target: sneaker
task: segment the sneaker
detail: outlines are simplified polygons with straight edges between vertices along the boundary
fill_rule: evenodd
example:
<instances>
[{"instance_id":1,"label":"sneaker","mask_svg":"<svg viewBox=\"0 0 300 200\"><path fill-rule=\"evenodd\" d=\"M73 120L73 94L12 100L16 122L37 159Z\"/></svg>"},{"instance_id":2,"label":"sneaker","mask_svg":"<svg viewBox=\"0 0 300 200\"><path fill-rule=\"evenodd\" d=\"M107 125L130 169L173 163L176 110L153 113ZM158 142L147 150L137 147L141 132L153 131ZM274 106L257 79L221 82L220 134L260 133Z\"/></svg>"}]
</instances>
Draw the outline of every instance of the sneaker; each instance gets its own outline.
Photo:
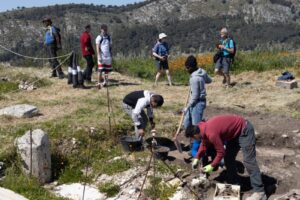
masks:
<instances>
[{"instance_id":1,"label":"sneaker","mask_svg":"<svg viewBox=\"0 0 300 200\"><path fill-rule=\"evenodd\" d=\"M246 200L267 200L267 196L266 196L265 192L254 192L251 196L246 198Z\"/></svg>"}]
</instances>

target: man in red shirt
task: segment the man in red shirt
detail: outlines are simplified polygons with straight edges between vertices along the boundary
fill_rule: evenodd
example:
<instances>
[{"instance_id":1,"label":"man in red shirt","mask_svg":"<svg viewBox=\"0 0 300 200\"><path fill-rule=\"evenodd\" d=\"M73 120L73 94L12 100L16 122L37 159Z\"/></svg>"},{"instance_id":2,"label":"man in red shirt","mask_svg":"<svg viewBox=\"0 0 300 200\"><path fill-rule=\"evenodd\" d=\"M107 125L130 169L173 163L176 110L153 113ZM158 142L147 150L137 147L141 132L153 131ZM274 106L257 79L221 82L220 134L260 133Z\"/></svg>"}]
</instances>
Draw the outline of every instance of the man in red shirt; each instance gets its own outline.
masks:
<instances>
[{"instance_id":1,"label":"man in red shirt","mask_svg":"<svg viewBox=\"0 0 300 200\"><path fill-rule=\"evenodd\" d=\"M91 30L91 26L89 25L88 24L85 28L85 32L83 32L80 38L80 45L83 57L86 59L87 65L86 69L84 71L84 75L83 73L84 78L87 82L91 82L91 78L94 65L93 56L95 53L91 42L91 38L90 34L89 34Z\"/></svg>"},{"instance_id":2,"label":"man in red shirt","mask_svg":"<svg viewBox=\"0 0 300 200\"><path fill-rule=\"evenodd\" d=\"M251 197L248 197L247 200L263 200L267 199L262 181L260 170L256 161L255 134L253 126L251 123L240 116L234 115L220 115L212 118L205 122L201 122L196 126L189 126L186 130L186 137L191 137L197 140L203 140L199 148L196 158L192 162L193 167L197 166L200 158L205 154L207 148L211 146L215 148L217 155L211 163L203 168L203 171L207 173L211 173L215 167L219 164L224 156L225 164L227 171L227 177L231 179L227 182L236 183L238 177L236 170L235 159L238 153L239 149L241 149L243 154L243 163L250 176L251 185L253 188L254 192ZM224 147L224 143L226 143L226 150Z\"/></svg>"}]
</instances>

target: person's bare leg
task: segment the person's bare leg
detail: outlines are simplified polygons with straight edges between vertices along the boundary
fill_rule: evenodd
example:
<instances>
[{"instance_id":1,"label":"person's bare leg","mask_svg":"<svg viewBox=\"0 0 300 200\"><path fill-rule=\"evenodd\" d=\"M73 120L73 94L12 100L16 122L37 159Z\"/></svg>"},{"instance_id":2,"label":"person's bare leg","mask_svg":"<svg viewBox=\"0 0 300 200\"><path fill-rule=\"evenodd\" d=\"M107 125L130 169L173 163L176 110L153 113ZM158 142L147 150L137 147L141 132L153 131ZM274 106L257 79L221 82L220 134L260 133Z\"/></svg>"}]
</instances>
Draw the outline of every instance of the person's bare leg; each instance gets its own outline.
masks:
<instances>
[{"instance_id":1,"label":"person's bare leg","mask_svg":"<svg viewBox=\"0 0 300 200\"><path fill-rule=\"evenodd\" d=\"M223 80L222 83L225 84L227 83L227 79L225 75L222 70L217 70L216 68L215 73L217 75L223 76Z\"/></svg>"},{"instance_id":2,"label":"person's bare leg","mask_svg":"<svg viewBox=\"0 0 300 200\"><path fill-rule=\"evenodd\" d=\"M169 86L172 86L172 83L170 74L169 70L166 70L166 73L169 84Z\"/></svg>"},{"instance_id":3,"label":"person's bare leg","mask_svg":"<svg viewBox=\"0 0 300 200\"><path fill-rule=\"evenodd\" d=\"M225 79L226 81L226 85L230 86L231 82L230 84L230 75L228 74L224 74Z\"/></svg>"},{"instance_id":4,"label":"person's bare leg","mask_svg":"<svg viewBox=\"0 0 300 200\"><path fill-rule=\"evenodd\" d=\"M159 70L156 75L155 82L155 86L159 85L158 84L158 81L161 75L161 72Z\"/></svg>"}]
</instances>

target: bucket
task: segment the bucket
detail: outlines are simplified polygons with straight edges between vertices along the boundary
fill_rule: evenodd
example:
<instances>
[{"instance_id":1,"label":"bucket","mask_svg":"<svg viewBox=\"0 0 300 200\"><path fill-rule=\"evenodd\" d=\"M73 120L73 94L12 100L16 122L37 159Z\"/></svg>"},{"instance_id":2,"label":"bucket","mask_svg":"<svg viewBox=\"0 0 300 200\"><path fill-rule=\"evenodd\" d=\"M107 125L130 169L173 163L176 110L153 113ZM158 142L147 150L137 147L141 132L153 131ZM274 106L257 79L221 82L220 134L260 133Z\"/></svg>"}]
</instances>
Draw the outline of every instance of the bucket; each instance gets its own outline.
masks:
<instances>
[{"instance_id":1,"label":"bucket","mask_svg":"<svg viewBox=\"0 0 300 200\"><path fill-rule=\"evenodd\" d=\"M136 136L123 136L120 140L121 143L124 151L128 152L139 151L143 150L143 148L142 141Z\"/></svg>"},{"instance_id":2,"label":"bucket","mask_svg":"<svg viewBox=\"0 0 300 200\"><path fill-rule=\"evenodd\" d=\"M166 160L168 156L168 154L170 150L170 148L163 146L156 146L154 149L155 153L154 155L156 159Z\"/></svg>"}]
</instances>

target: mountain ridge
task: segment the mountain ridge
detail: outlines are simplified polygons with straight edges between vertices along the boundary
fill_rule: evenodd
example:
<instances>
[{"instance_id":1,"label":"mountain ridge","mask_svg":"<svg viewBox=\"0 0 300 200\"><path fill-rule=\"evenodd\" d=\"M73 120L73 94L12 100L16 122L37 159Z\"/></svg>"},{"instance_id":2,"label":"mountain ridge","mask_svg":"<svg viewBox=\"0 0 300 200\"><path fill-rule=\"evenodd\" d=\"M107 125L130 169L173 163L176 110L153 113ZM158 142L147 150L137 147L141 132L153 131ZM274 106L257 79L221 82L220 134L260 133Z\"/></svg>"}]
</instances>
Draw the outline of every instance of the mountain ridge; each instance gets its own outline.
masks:
<instances>
[{"instance_id":1,"label":"mountain ridge","mask_svg":"<svg viewBox=\"0 0 300 200\"><path fill-rule=\"evenodd\" d=\"M1 38L0 43L20 53L26 53L32 55L38 52L42 54L41 50L44 30L42 26L41 19L46 16L51 17L55 25L62 29L63 47L66 52L73 50L79 51L79 38L84 26L90 23L93 27L92 35L94 39L99 32L99 26L103 23L108 24L113 40L115 53L121 55L148 55L154 43L159 32L167 32L173 53L197 53L213 50L219 36L218 32L221 27L227 26L237 42L239 49L248 50L262 47L266 48L276 45L284 49L298 49L300 44L300 2L295 0L182 0L150 0L125 6L99 6L83 4L71 4L59 5L36 8L22 8L12 11L0 13L0 21L2 25L0 29ZM0 61L10 60L15 57L0 50Z\"/></svg>"}]
</instances>

